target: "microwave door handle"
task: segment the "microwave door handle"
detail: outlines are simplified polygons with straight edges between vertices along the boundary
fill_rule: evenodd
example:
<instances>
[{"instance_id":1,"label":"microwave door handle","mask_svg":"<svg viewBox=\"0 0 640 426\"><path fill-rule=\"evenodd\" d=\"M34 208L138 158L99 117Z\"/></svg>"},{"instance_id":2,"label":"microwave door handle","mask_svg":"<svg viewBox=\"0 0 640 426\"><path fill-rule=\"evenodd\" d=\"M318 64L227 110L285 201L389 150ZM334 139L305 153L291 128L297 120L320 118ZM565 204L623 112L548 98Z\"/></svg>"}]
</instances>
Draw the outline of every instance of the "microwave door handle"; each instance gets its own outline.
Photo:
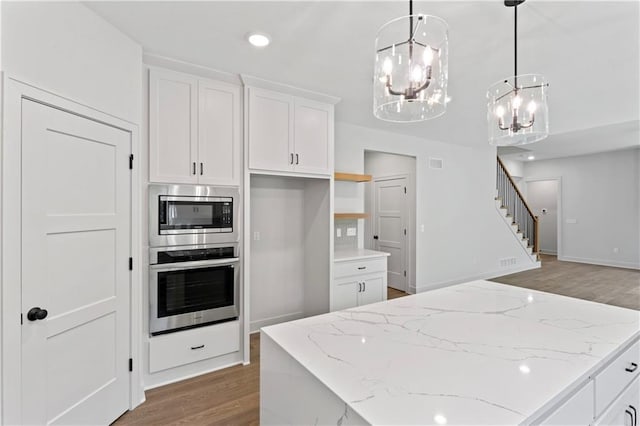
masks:
<instances>
[{"instance_id":1,"label":"microwave door handle","mask_svg":"<svg viewBox=\"0 0 640 426\"><path fill-rule=\"evenodd\" d=\"M240 259L236 257L237 258L231 258L211 260L194 261L186 262L182 262L158 264L154 264L150 265L150 269L156 271L170 271L194 269L206 267L219 266L234 266L235 263L239 262Z\"/></svg>"}]
</instances>

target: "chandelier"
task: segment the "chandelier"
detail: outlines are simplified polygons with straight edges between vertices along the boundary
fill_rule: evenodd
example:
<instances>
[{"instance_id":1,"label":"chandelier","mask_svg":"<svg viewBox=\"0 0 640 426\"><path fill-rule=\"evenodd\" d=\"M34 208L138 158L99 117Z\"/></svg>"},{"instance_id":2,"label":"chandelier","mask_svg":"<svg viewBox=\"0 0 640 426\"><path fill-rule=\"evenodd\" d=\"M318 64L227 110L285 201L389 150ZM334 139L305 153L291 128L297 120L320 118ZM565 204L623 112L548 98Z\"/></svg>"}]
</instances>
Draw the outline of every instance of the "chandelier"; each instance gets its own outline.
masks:
<instances>
[{"instance_id":1,"label":"chandelier","mask_svg":"<svg viewBox=\"0 0 640 426\"><path fill-rule=\"evenodd\" d=\"M445 21L435 16L420 14L413 15L413 1L409 0L409 15L389 21L379 29L375 43L375 54L373 95L374 101L373 112L376 117L382 120L396 122L413 122L426 120L440 116L446 112L448 71L448 27Z\"/></svg>"},{"instance_id":2,"label":"chandelier","mask_svg":"<svg viewBox=\"0 0 640 426\"><path fill-rule=\"evenodd\" d=\"M526 0L504 0L505 6L514 8L514 76L500 81L490 86L487 93L488 103L488 135L490 144L499 146L522 145L540 141L549 135L547 95L548 84L543 76L538 74L530 74L518 75L517 68L517 7Z\"/></svg>"}]
</instances>

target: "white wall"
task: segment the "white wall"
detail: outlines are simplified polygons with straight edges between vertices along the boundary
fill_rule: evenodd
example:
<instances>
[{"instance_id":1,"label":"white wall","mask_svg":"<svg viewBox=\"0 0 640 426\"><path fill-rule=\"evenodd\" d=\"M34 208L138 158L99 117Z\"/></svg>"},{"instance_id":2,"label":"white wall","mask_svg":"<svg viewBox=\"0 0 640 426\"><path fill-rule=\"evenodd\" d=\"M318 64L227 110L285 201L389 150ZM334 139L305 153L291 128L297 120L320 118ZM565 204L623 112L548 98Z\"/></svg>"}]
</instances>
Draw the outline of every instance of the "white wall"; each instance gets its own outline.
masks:
<instances>
[{"instance_id":1,"label":"white wall","mask_svg":"<svg viewBox=\"0 0 640 426\"><path fill-rule=\"evenodd\" d=\"M605 153L530 162L525 164L525 179L541 179L553 177L562 177L561 195L562 223L560 260L564 260L633 268L640 269L640 171L640 148ZM575 219L576 223L568 223Z\"/></svg>"},{"instance_id":2,"label":"white wall","mask_svg":"<svg viewBox=\"0 0 640 426\"><path fill-rule=\"evenodd\" d=\"M1 2L2 12L2 69L10 76L111 115L139 124L141 111L141 82L142 48L126 36L79 2Z\"/></svg>"},{"instance_id":3,"label":"white wall","mask_svg":"<svg viewBox=\"0 0 640 426\"><path fill-rule=\"evenodd\" d=\"M502 275L511 271L531 268L535 266L497 211L494 200L495 192L496 149L485 144L484 137L478 137L478 148L464 147L337 122L336 127L335 170L359 173L364 172L364 151L369 150L416 156L416 227L416 288L418 292L437 287L475 279ZM335 210L342 211L346 202L364 207L364 187L358 186L353 195L360 197L356 202L340 193L336 184ZM512 269L501 268L499 259L516 257L516 267ZM429 169L429 157L443 159L444 169Z\"/></svg>"}]
</instances>

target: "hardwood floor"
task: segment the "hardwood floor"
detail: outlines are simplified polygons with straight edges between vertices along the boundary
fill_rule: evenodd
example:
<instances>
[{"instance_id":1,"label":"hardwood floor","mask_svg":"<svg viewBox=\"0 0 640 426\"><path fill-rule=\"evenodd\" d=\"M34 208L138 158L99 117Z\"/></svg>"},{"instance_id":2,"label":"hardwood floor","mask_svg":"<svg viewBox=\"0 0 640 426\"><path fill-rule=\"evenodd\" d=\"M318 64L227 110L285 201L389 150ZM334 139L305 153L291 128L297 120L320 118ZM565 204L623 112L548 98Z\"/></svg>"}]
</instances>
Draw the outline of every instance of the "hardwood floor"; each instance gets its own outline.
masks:
<instances>
[{"instance_id":1,"label":"hardwood floor","mask_svg":"<svg viewBox=\"0 0 640 426\"><path fill-rule=\"evenodd\" d=\"M251 364L247 366L236 366L145 392L147 401L133 411L126 413L114 423L119 426L135 425L259 425L259 350L260 346L259 333L251 335ZM640 310L640 271L558 261L555 257L542 255L542 268L497 278L492 281L585 299ZM403 297L409 294L388 287L388 299Z\"/></svg>"},{"instance_id":2,"label":"hardwood floor","mask_svg":"<svg viewBox=\"0 0 640 426\"><path fill-rule=\"evenodd\" d=\"M399 290L389 287L387 287L387 299L394 299L400 297L408 296L409 294Z\"/></svg>"},{"instance_id":3,"label":"hardwood floor","mask_svg":"<svg viewBox=\"0 0 640 426\"><path fill-rule=\"evenodd\" d=\"M496 278L490 281L523 287L613 305L632 309L640 310L640 271L636 270L593 265L571 262L558 261L555 256L541 255L542 266L541 268Z\"/></svg>"}]
</instances>

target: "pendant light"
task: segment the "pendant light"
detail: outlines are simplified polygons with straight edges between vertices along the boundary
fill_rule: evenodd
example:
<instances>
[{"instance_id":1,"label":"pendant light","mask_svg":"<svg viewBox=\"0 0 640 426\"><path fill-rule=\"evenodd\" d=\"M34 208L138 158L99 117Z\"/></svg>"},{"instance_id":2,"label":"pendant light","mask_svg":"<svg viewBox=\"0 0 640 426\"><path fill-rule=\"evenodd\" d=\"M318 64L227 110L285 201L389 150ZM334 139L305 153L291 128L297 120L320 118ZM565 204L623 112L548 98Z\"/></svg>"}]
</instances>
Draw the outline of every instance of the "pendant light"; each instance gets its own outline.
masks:
<instances>
[{"instance_id":1,"label":"pendant light","mask_svg":"<svg viewBox=\"0 0 640 426\"><path fill-rule=\"evenodd\" d=\"M413 1L409 0L409 15L389 21L379 29L375 43L375 56L373 90L374 105L373 112L376 117L382 120L396 122L414 122L426 120L440 116L446 112L448 71L448 25L443 19L434 16L421 14L413 14Z\"/></svg>"},{"instance_id":2,"label":"pendant light","mask_svg":"<svg viewBox=\"0 0 640 426\"><path fill-rule=\"evenodd\" d=\"M487 93L488 103L488 135L490 144L501 146L523 145L539 141L549 136L548 110L547 99L548 84L543 76L538 74L528 74L518 75L517 66L517 7L526 0L504 0L505 6L514 8L514 76L500 81L490 86Z\"/></svg>"}]
</instances>

